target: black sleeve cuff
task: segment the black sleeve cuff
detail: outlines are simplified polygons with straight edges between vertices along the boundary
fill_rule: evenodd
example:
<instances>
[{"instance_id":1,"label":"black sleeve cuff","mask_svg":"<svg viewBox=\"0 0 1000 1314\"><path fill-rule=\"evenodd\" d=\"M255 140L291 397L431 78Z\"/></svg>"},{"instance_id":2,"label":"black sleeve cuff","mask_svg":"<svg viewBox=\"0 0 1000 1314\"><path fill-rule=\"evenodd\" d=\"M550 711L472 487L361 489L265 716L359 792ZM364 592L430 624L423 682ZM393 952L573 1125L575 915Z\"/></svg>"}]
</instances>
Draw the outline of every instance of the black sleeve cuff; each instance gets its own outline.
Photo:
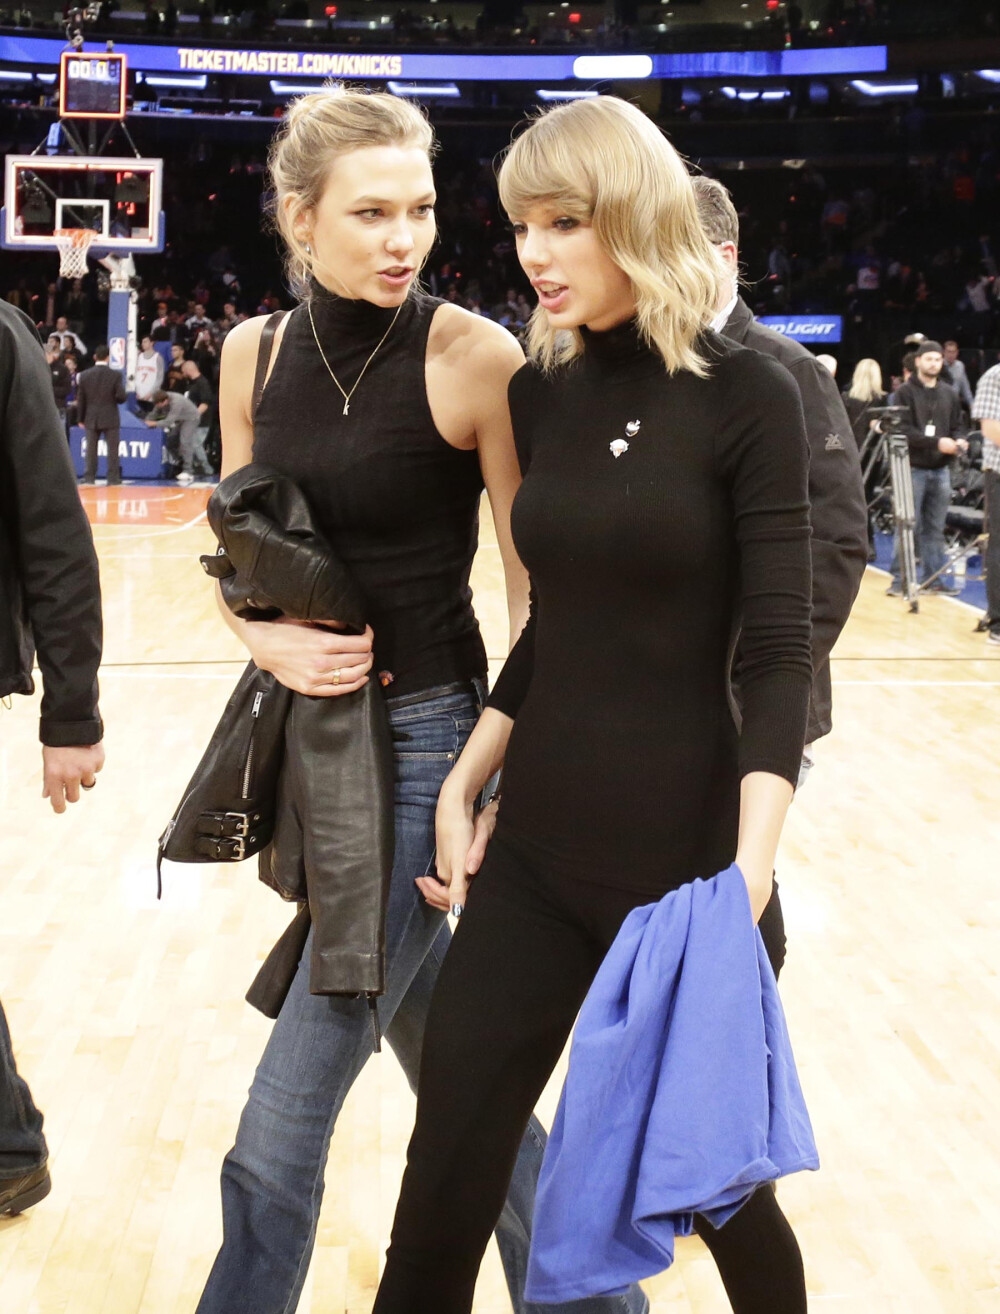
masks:
<instances>
[{"instance_id":1,"label":"black sleeve cuff","mask_svg":"<svg viewBox=\"0 0 1000 1314\"><path fill-rule=\"evenodd\" d=\"M54 721L42 718L40 722L40 740L46 747L63 747L74 746L89 747L101 741L104 733L103 722L99 719L83 721L65 722Z\"/></svg>"}]
</instances>

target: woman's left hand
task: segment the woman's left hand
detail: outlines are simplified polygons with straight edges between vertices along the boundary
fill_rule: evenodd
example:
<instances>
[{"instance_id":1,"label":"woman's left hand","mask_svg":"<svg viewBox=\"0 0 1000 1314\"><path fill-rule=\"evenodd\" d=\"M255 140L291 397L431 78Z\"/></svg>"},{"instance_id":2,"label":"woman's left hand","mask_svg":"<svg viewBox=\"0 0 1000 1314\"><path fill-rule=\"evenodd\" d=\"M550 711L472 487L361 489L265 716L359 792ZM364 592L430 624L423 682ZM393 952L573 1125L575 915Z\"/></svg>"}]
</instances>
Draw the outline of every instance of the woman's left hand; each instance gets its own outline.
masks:
<instances>
[{"instance_id":1,"label":"woman's left hand","mask_svg":"<svg viewBox=\"0 0 1000 1314\"><path fill-rule=\"evenodd\" d=\"M438 877L426 876L417 879L416 884L429 904L445 912L452 912L456 906L463 907L469 884L480 869L490 839L495 828L498 804L493 802L479 812L471 826L461 806L447 800L439 802L437 820L438 861Z\"/></svg>"}]
</instances>

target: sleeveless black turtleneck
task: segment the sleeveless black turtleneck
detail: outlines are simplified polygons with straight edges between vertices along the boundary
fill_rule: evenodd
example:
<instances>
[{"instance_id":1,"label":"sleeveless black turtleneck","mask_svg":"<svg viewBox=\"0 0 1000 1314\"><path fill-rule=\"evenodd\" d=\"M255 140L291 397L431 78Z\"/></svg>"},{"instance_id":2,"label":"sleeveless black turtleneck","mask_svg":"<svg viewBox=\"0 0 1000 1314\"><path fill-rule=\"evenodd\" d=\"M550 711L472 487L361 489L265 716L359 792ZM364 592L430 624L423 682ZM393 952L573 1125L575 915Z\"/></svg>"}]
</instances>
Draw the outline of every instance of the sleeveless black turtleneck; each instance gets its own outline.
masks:
<instances>
[{"instance_id":1,"label":"sleeveless black turtleneck","mask_svg":"<svg viewBox=\"0 0 1000 1314\"><path fill-rule=\"evenodd\" d=\"M298 482L332 547L352 572L366 599L368 620L374 632L375 668L390 697L487 674L486 654L472 605L469 577L478 538L478 507L483 485L477 453L453 449L435 428L426 393L425 360L431 322L439 301L415 292L404 303L392 328L351 398L349 416L343 416L344 401L319 353L304 303L292 312L254 421L254 459L274 467ZM342 387L349 392L392 320L395 310L337 297L314 283L312 309L323 352Z\"/></svg>"},{"instance_id":2,"label":"sleeveless black turtleneck","mask_svg":"<svg viewBox=\"0 0 1000 1314\"><path fill-rule=\"evenodd\" d=\"M630 323L606 333L584 332L584 356L547 376L529 364L514 376L508 389L514 433L524 478L511 510L514 542L532 580L532 616L500 675L489 704L516 719L506 754L498 828L531 849L554 875L650 892L650 896L727 867L735 855L742 775L763 770L795 782L801 757L810 687L810 569L806 442L800 400L792 377L773 360L712 335L705 340L711 376L670 375ZM736 729L728 698L730 660L740 626L743 729Z\"/></svg>"}]
</instances>

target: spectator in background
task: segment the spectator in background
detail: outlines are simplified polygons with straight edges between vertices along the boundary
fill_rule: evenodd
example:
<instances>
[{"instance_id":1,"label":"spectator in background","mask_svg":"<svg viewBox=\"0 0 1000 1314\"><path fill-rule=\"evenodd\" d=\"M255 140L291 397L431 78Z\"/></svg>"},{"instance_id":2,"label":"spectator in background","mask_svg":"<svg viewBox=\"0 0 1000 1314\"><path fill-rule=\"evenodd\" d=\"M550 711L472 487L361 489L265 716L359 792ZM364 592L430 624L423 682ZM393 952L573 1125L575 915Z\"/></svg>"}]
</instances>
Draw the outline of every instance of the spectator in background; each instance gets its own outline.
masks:
<instances>
[{"instance_id":1,"label":"spectator in background","mask_svg":"<svg viewBox=\"0 0 1000 1314\"><path fill-rule=\"evenodd\" d=\"M1000 365L995 365L984 373L977 386L972 412L973 416L980 424L984 437L982 463L986 490L986 517L984 527L989 536L985 556L987 603L987 644L1000 646Z\"/></svg>"},{"instance_id":2,"label":"spectator in background","mask_svg":"<svg viewBox=\"0 0 1000 1314\"><path fill-rule=\"evenodd\" d=\"M166 373L166 379L163 387L169 392L185 393L187 389L187 381L183 371L183 366L186 358L184 346L175 342L171 347L171 361Z\"/></svg>"},{"instance_id":3,"label":"spectator in background","mask_svg":"<svg viewBox=\"0 0 1000 1314\"><path fill-rule=\"evenodd\" d=\"M89 309L88 298L84 286L83 279L74 279L65 303L65 311L68 323L74 331L82 332L87 320Z\"/></svg>"},{"instance_id":4,"label":"spectator in background","mask_svg":"<svg viewBox=\"0 0 1000 1314\"><path fill-rule=\"evenodd\" d=\"M77 345L78 339L75 334L68 333L61 336L61 347L64 355L67 353L77 353L78 359L84 357L86 353L80 351Z\"/></svg>"},{"instance_id":5,"label":"spectator in background","mask_svg":"<svg viewBox=\"0 0 1000 1314\"><path fill-rule=\"evenodd\" d=\"M945 364L941 376L942 380L952 386L956 391L967 413L971 413L973 404L973 396L964 363L960 360L958 343L953 340L943 342L943 352Z\"/></svg>"},{"instance_id":6,"label":"spectator in background","mask_svg":"<svg viewBox=\"0 0 1000 1314\"><path fill-rule=\"evenodd\" d=\"M829 354L818 354L816 357L817 361L835 378L837 373L838 365L836 358Z\"/></svg>"},{"instance_id":7,"label":"spectator in background","mask_svg":"<svg viewBox=\"0 0 1000 1314\"><path fill-rule=\"evenodd\" d=\"M81 357L87 356L87 349L86 345L76 332L70 329L67 318L63 315L57 318L53 330L58 333L63 342L64 348L70 346L78 352ZM70 343L66 342L69 337Z\"/></svg>"},{"instance_id":8,"label":"spectator in background","mask_svg":"<svg viewBox=\"0 0 1000 1314\"><path fill-rule=\"evenodd\" d=\"M40 728L43 766L43 794L57 814L80 799L80 790L93 788L104 763L103 728L98 707L97 673L102 652L102 624L97 560L87 519L78 497L63 430L47 392L46 367L38 335L29 318L9 305L0 304L0 463L6 475L0 483L0 698L34 692L33 661L36 651L43 682ZM19 1214L45 1198L51 1188L43 1120L22 1077L17 1072L6 1018L0 1004L0 1217Z\"/></svg>"},{"instance_id":9,"label":"spectator in background","mask_svg":"<svg viewBox=\"0 0 1000 1314\"><path fill-rule=\"evenodd\" d=\"M67 400L72 386L72 379L59 351L54 348L51 343L46 347L45 358L48 365L52 384L55 403L65 433L66 427Z\"/></svg>"},{"instance_id":10,"label":"spectator in background","mask_svg":"<svg viewBox=\"0 0 1000 1314\"><path fill-rule=\"evenodd\" d=\"M145 422L148 427L177 427L179 431L179 444L182 470L177 477L179 483L190 484L199 475L210 477L213 473L198 436L201 423L201 416L196 404L180 392L161 390L154 394L154 409Z\"/></svg>"},{"instance_id":11,"label":"spectator in background","mask_svg":"<svg viewBox=\"0 0 1000 1314\"><path fill-rule=\"evenodd\" d=\"M868 438L871 426L869 416L872 409L886 405L886 394L883 387L881 368L875 359L866 358L859 361L855 368L850 386L842 395L859 449L863 448Z\"/></svg>"},{"instance_id":12,"label":"spectator in background","mask_svg":"<svg viewBox=\"0 0 1000 1314\"><path fill-rule=\"evenodd\" d=\"M196 362L201 373L213 380L217 378L218 370L218 350L213 326L199 329L185 355Z\"/></svg>"},{"instance_id":13,"label":"spectator in background","mask_svg":"<svg viewBox=\"0 0 1000 1314\"><path fill-rule=\"evenodd\" d=\"M156 317L151 321L149 334L153 341L172 341L172 328L168 304L164 301L158 301L156 309Z\"/></svg>"},{"instance_id":14,"label":"spectator in background","mask_svg":"<svg viewBox=\"0 0 1000 1314\"><path fill-rule=\"evenodd\" d=\"M214 327L213 323L207 318L204 303L195 303L193 314L186 319L186 327L189 340L193 339L200 331L205 330L212 334Z\"/></svg>"},{"instance_id":15,"label":"spectator in background","mask_svg":"<svg viewBox=\"0 0 1000 1314\"><path fill-rule=\"evenodd\" d=\"M197 408L199 415L199 424L194 439L192 465L201 465L203 474L213 474L212 466L207 454L207 447L214 420L216 396L208 379L201 372L195 360L186 360L182 368L187 384L186 396Z\"/></svg>"},{"instance_id":16,"label":"spectator in background","mask_svg":"<svg viewBox=\"0 0 1000 1314\"><path fill-rule=\"evenodd\" d=\"M925 338L915 353L916 374L897 389L893 402L908 409L901 425L909 444L915 520L915 547L921 562L923 580L937 576L930 590L955 595L960 591L942 571L946 563L944 531L952 491L950 471L953 458L968 449L966 424L957 392L939 379L944 363L943 349L937 342ZM892 564L892 581L888 593L897 594L901 591L898 538Z\"/></svg>"},{"instance_id":17,"label":"spectator in background","mask_svg":"<svg viewBox=\"0 0 1000 1314\"><path fill-rule=\"evenodd\" d=\"M223 305L222 314L215 324L216 335L221 345L230 330L238 323L240 318L237 312L236 302L228 299Z\"/></svg>"},{"instance_id":18,"label":"spectator in background","mask_svg":"<svg viewBox=\"0 0 1000 1314\"><path fill-rule=\"evenodd\" d=\"M107 450L107 482L109 486L121 484L119 443L120 437L120 415L118 407L126 401L125 385L120 371L109 366L109 347L103 343L94 350L94 366L79 375L77 398L78 422L86 428L86 443L84 484L94 484L97 475L99 437L104 436Z\"/></svg>"},{"instance_id":19,"label":"spectator in background","mask_svg":"<svg viewBox=\"0 0 1000 1314\"><path fill-rule=\"evenodd\" d=\"M155 348L152 338L148 335L142 339L140 354L137 357L134 377L135 395L143 410L151 408L153 395L162 389L165 375L165 363L162 356Z\"/></svg>"},{"instance_id":20,"label":"spectator in background","mask_svg":"<svg viewBox=\"0 0 1000 1314\"><path fill-rule=\"evenodd\" d=\"M875 359L867 358L859 361L854 370L850 387L843 395L847 411L862 459L863 469L867 455L866 448L874 422L870 412L887 404L887 398L883 386L881 367ZM875 495L875 486L880 478L874 463L871 463L865 486L866 505L870 506ZM868 513L868 560L873 561L875 557L874 525L872 515Z\"/></svg>"}]
</instances>

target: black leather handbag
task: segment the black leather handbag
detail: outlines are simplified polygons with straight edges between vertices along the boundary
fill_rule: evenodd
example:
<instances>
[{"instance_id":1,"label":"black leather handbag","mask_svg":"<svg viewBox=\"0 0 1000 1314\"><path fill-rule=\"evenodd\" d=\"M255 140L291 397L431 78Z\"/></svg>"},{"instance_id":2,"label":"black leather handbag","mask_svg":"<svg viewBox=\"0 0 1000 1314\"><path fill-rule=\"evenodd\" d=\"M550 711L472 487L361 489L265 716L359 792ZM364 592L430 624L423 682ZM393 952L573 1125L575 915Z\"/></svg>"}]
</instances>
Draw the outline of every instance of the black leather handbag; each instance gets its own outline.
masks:
<instances>
[{"instance_id":1,"label":"black leather handbag","mask_svg":"<svg viewBox=\"0 0 1000 1314\"><path fill-rule=\"evenodd\" d=\"M198 766L159 841L157 863L157 893L162 895L161 868L162 858L183 863L240 861L259 853L270 843L274 828L274 803L284 750L284 733L292 692L251 661L236 686Z\"/></svg>"}]
</instances>

